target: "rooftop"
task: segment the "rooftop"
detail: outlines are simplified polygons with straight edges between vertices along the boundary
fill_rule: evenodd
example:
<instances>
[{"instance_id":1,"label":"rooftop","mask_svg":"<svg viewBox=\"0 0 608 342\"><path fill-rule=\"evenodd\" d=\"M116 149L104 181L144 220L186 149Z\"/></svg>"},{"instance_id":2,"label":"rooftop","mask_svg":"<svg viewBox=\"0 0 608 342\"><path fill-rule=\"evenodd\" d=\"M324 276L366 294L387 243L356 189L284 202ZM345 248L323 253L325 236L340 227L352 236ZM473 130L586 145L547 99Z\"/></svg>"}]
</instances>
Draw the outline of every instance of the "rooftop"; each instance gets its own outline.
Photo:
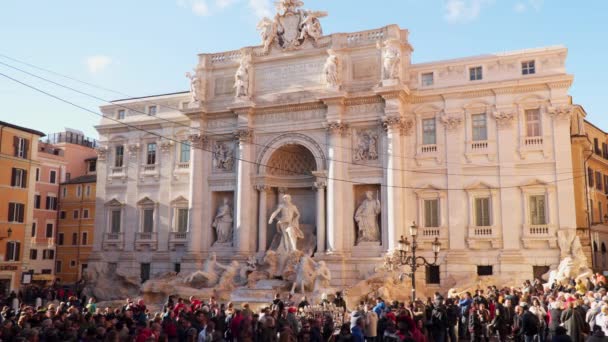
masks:
<instances>
[{"instance_id":1,"label":"rooftop","mask_svg":"<svg viewBox=\"0 0 608 342\"><path fill-rule=\"evenodd\" d=\"M11 128L23 131L29 133L33 134L38 135L41 137L47 136L45 134L39 131L24 127L12 124L4 121L0 121L0 126L10 127Z\"/></svg>"},{"instance_id":2,"label":"rooftop","mask_svg":"<svg viewBox=\"0 0 608 342\"><path fill-rule=\"evenodd\" d=\"M85 175L83 176L77 177L65 182L61 183L62 184L76 184L91 183L95 183L97 178L97 176L95 175Z\"/></svg>"},{"instance_id":3,"label":"rooftop","mask_svg":"<svg viewBox=\"0 0 608 342\"><path fill-rule=\"evenodd\" d=\"M52 144L67 143L79 145L87 147L94 148L98 146L98 144L96 140L92 138L86 137L81 133L68 129L64 132L54 133L47 136L47 138L43 140L46 143Z\"/></svg>"}]
</instances>

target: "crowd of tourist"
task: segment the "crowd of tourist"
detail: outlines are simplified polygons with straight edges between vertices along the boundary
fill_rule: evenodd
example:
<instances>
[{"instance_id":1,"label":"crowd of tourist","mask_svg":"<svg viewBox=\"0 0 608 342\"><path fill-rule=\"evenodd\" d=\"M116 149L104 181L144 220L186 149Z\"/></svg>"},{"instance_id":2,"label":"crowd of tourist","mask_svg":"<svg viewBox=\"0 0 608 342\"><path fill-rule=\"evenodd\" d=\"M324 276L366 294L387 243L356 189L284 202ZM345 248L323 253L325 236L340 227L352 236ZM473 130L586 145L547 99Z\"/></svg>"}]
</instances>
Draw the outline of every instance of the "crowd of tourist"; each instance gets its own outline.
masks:
<instances>
[{"instance_id":1,"label":"crowd of tourist","mask_svg":"<svg viewBox=\"0 0 608 342\"><path fill-rule=\"evenodd\" d=\"M526 282L520 287L500 288L495 286L454 295L450 298L437 293L424 301L404 302L386 302L380 297L361 303L347 311L345 301L339 292L331 301L326 298L312 306L304 296L295 303L294 296L277 294L272 302L259 310L252 310L248 304L220 303L213 297L204 300L192 297L188 299L171 297L164 303L162 312L150 312L143 300L128 299L121 305L114 307L98 306L94 298L85 299L70 295L64 302L53 301L43 306L20 304L18 296L12 293L1 310L0 341L137 341L190 341L200 342L223 341L237 342L310 341L362 342L405 341L419 342L486 341L557 342L608 341L608 287L604 276L598 274L585 280L571 281L567 285L554 284L549 288L544 288L540 281Z\"/></svg>"}]
</instances>

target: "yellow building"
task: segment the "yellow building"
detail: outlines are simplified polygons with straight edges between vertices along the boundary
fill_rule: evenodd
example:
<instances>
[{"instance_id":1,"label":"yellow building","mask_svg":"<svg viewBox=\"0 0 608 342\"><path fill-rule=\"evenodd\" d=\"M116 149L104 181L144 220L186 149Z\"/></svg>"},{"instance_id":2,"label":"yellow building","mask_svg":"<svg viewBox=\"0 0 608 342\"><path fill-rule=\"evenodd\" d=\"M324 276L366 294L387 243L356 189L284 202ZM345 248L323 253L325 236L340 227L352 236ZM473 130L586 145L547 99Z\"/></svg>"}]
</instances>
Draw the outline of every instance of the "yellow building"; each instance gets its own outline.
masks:
<instances>
[{"instance_id":1,"label":"yellow building","mask_svg":"<svg viewBox=\"0 0 608 342\"><path fill-rule=\"evenodd\" d=\"M572 123L571 128L574 182L575 192L576 218L579 236L584 247L587 255L595 270L600 271L608 270L608 257L607 253L608 239L608 134L604 131L585 119L586 113L582 107L578 106L576 118Z\"/></svg>"},{"instance_id":2,"label":"yellow building","mask_svg":"<svg viewBox=\"0 0 608 342\"><path fill-rule=\"evenodd\" d=\"M56 245L57 251L55 266L55 277L60 284L72 284L80 280L83 272L87 267L88 259L93 246L95 213L96 183L95 166L96 158L91 158L86 161L89 165L87 174L70 180L60 185L60 200L57 239Z\"/></svg>"},{"instance_id":3,"label":"yellow building","mask_svg":"<svg viewBox=\"0 0 608 342\"><path fill-rule=\"evenodd\" d=\"M31 232L33 217L35 186L38 175L36 171L40 165L38 161L38 140L46 134L41 132L0 121L0 297L6 295L12 290L18 290L22 281L22 268L24 260L25 246L25 240L26 232ZM32 279L24 279L27 284Z\"/></svg>"}]
</instances>

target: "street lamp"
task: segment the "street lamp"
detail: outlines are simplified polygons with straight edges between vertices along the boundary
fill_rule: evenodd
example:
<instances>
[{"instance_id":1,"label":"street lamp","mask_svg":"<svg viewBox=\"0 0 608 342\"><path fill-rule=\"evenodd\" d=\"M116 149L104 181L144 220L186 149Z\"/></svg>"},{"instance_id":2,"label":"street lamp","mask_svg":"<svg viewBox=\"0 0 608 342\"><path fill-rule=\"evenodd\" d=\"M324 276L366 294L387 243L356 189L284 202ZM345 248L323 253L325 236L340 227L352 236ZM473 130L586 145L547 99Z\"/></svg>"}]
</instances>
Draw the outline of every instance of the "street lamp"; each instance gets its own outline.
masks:
<instances>
[{"instance_id":1,"label":"street lamp","mask_svg":"<svg viewBox=\"0 0 608 342\"><path fill-rule=\"evenodd\" d=\"M7 236L4 236L0 237L0 240L3 240L7 238L10 238L12 234L12 230L11 227L9 227L7 232Z\"/></svg>"},{"instance_id":2,"label":"street lamp","mask_svg":"<svg viewBox=\"0 0 608 342\"><path fill-rule=\"evenodd\" d=\"M441 248L441 244L436 236L435 240L432 243L432 250L434 254L434 259L432 263L422 256L416 256L416 252L418 247L417 240L418 228L415 222L413 222L412 226L409 227L409 232L412 239L411 243L402 235L399 241L399 264L405 266L409 266L411 272L401 274L411 278L412 294L412 300L416 300L416 294L415 273L418 268L424 266L437 266L436 262ZM407 255L411 252L411 255Z\"/></svg>"}]
</instances>

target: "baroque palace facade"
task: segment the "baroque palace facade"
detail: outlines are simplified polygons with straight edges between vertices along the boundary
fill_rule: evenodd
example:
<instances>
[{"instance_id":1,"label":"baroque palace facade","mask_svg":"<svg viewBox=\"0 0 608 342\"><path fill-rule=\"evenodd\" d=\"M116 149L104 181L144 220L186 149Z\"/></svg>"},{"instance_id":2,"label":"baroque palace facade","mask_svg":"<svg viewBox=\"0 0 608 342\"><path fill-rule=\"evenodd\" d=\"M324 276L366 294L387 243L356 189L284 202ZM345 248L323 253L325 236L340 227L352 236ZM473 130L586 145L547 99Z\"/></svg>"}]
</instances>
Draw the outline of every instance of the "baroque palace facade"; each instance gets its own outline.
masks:
<instances>
[{"instance_id":1,"label":"baroque palace facade","mask_svg":"<svg viewBox=\"0 0 608 342\"><path fill-rule=\"evenodd\" d=\"M332 284L342 286L357 282L382 263L384 253L397 249L400 237L414 221L419 227L421 254L431 258L431 242L438 238L442 245L437 268L421 269L418 278L427 281L450 287L454 280L489 274L517 281L541 274L560 262L558 231L576 230L570 128L573 111L568 91L574 78L565 71L566 47L543 48L418 64L410 63L413 49L408 40L409 31L393 25L362 32L321 35L320 20L326 13L300 10L299 5L284 1L275 18L261 21L263 45L212 54L200 54L191 81L191 92L120 100L101 108L105 116L98 126L102 147L98 150L96 232L90 263L108 264L129 274L140 274L142 281L164 271L195 271L212 252L221 260L246 259L276 246L276 226L267 222L283 194L289 194L300 212L303 249L314 253L315 260L324 260L332 271ZM354 217L366 196L381 203L370 229L379 230L362 238L362 223Z\"/></svg>"}]
</instances>

